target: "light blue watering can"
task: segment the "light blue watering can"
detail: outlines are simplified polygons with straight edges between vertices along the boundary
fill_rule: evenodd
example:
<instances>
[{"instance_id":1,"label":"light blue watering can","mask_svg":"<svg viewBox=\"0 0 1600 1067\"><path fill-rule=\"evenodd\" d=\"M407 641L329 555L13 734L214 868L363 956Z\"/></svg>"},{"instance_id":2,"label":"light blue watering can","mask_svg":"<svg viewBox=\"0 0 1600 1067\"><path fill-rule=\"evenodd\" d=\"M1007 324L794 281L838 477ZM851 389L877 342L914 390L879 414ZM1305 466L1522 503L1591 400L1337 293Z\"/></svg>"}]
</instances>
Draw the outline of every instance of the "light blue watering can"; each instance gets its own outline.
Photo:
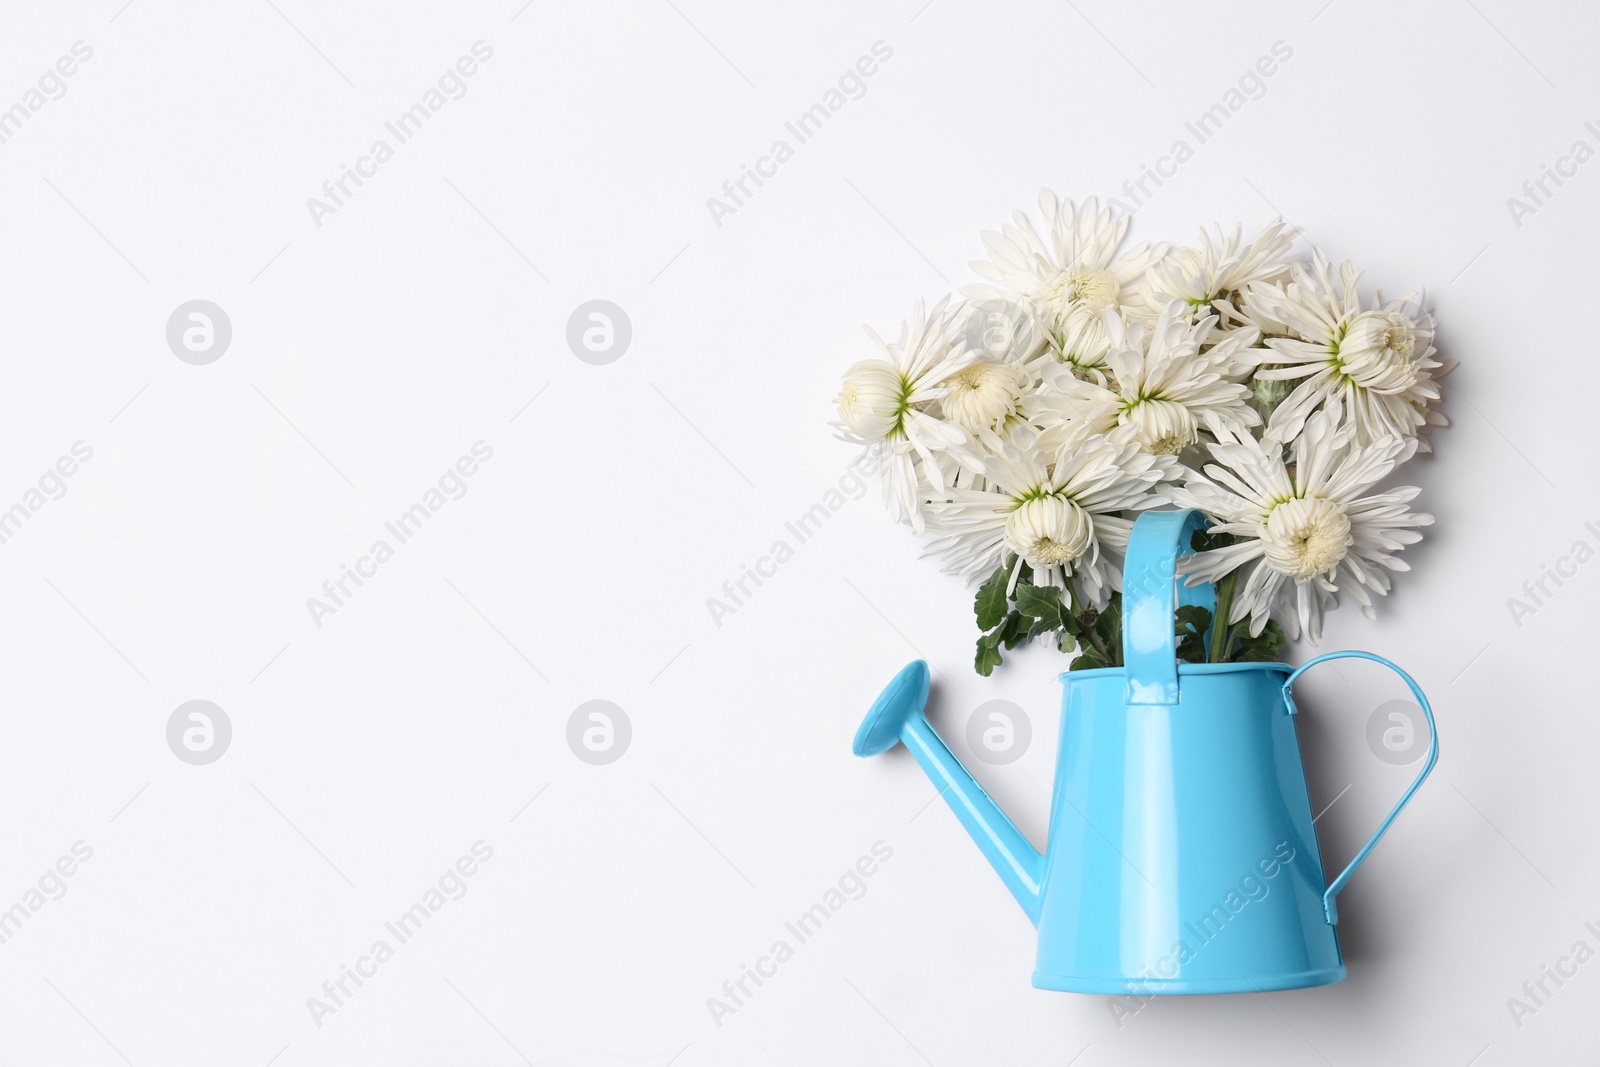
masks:
<instances>
[{"instance_id":1,"label":"light blue watering can","mask_svg":"<svg viewBox=\"0 0 1600 1067\"><path fill-rule=\"evenodd\" d=\"M1178 584L1174 564L1206 521L1199 511L1146 512L1135 522L1124 566L1123 667L1067 672L1047 851L1041 856L964 768L923 716L930 681L926 663L918 660L900 672L871 708L854 741L855 754L868 757L905 743L1039 931L1035 987L1084 993L1194 994L1266 991L1336 983L1346 974L1335 930L1335 899L1433 768L1439 753L1431 709L1419 686L1395 664L1367 652L1347 651L1318 656L1297 669L1278 663L1179 664L1175 649L1174 601L1214 608L1214 588ZM1432 741L1423 769L1370 840L1331 884L1325 880L1293 718L1292 682L1316 663L1349 657L1373 660L1401 675L1427 718Z\"/></svg>"}]
</instances>

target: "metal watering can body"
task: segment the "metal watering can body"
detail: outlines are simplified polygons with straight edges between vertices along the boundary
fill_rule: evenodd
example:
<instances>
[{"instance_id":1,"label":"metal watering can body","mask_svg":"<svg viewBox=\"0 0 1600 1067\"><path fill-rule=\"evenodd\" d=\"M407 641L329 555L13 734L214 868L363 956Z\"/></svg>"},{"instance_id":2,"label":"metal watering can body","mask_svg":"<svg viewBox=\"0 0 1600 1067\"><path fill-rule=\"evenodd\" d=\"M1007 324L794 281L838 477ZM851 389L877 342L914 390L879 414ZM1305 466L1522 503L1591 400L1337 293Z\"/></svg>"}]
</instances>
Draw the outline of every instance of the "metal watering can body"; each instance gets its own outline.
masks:
<instances>
[{"instance_id":1,"label":"metal watering can body","mask_svg":"<svg viewBox=\"0 0 1600 1067\"><path fill-rule=\"evenodd\" d=\"M1190 994L1266 991L1332 983L1346 976L1335 930L1335 898L1437 761L1436 734L1423 769L1369 842L1330 885L1324 875L1294 722L1291 683L1307 668L1330 659L1355 656L1383 663L1404 678L1433 728L1431 709L1416 683L1390 662L1364 652L1332 652L1295 669L1280 663L1179 664L1172 612L1175 600L1214 608L1213 590L1177 584L1174 567L1204 516L1190 510L1146 513L1135 522L1124 569L1124 667L1064 673L1063 713L1047 850L1037 852L937 736L922 713L928 690L928 668L920 660L902 671L873 706L856 737L855 753L870 756L904 741L1039 931L1035 987L1086 993Z\"/></svg>"}]
</instances>

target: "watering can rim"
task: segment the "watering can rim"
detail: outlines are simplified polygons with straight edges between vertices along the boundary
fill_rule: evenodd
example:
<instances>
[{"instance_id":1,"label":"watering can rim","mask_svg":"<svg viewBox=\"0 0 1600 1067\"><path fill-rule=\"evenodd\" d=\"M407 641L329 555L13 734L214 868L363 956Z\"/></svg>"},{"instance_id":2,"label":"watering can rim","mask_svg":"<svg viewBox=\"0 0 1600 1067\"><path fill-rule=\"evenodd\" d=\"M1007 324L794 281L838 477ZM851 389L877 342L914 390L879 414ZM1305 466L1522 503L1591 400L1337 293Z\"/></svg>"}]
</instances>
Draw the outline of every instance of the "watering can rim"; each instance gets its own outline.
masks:
<instances>
[{"instance_id":1,"label":"watering can rim","mask_svg":"<svg viewBox=\"0 0 1600 1067\"><path fill-rule=\"evenodd\" d=\"M1277 661L1256 661L1213 663L1193 663L1179 660L1177 667L1179 674L1209 675L1256 670L1276 670L1291 674L1296 669L1293 665ZM1057 678L1063 682L1081 678L1102 678L1124 676L1127 670L1126 666L1119 666L1063 671Z\"/></svg>"}]
</instances>

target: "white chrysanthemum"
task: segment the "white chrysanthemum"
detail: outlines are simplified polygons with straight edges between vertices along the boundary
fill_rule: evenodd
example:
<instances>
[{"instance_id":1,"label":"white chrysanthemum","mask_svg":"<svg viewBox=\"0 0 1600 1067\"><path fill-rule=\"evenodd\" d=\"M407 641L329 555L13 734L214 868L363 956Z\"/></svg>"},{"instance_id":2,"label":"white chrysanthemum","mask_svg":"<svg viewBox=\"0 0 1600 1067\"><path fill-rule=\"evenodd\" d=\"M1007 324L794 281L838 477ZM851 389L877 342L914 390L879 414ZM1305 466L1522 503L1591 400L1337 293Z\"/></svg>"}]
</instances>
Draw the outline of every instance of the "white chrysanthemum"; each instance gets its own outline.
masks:
<instances>
[{"instance_id":1,"label":"white chrysanthemum","mask_svg":"<svg viewBox=\"0 0 1600 1067\"><path fill-rule=\"evenodd\" d=\"M1106 363L1109 344L1103 321L1099 316L1080 314L1071 317L1052 332L1047 350L1050 360L1067 367L1075 376L1103 385L1110 379L1110 370Z\"/></svg>"},{"instance_id":2,"label":"white chrysanthemum","mask_svg":"<svg viewBox=\"0 0 1600 1067\"><path fill-rule=\"evenodd\" d=\"M1294 439L1317 407L1338 399L1355 431L1355 444L1366 445L1388 436L1414 437L1428 424L1444 424L1444 417L1427 409L1440 395L1435 379L1443 366L1434 356L1432 315L1411 297L1383 303L1381 293L1374 307L1363 311L1357 287L1361 275L1346 261L1336 273L1320 251L1315 251L1311 267L1296 263L1286 284L1251 285L1247 294L1248 316L1269 335L1265 348L1251 353L1260 364L1253 375L1259 381L1299 381L1270 415L1265 438L1282 444ZM1428 450L1425 439L1418 447Z\"/></svg>"},{"instance_id":3,"label":"white chrysanthemum","mask_svg":"<svg viewBox=\"0 0 1600 1067\"><path fill-rule=\"evenodd\" d=\"M836 402L840 417L834 424L841 439L883 451L884 496L894 520L909 523L920 532L923 528L918 489L919 475L935 489L945 486L944 472L935 456L943 453L975 471L983 470L983 460L973 448L972 437L960 425L929 413L928 408L948 395L948 379L967 368L977 357L953 336L953 318L946 298L925 315L920 301L896 342L888 343L869 327L865 329L883 351L885 357L858 362L847 371Z\"/></svg>"},{"instance_id":4,"label":"white chrysanthemum","mask_svg":"<svg viewBox=\"0 0 1600 1067\"><path fill-rule=\"evenodd\" d=\"M1004 431L1009 422L1017 417L1020 401L1032 384L1032 376L1018 363L978 359L962 368L942 383L945 393L938 409L945 419L956 424L974 437L996 447L999 442L990 438Z\"/></svg>"},{"instance_id":5,"label":"white chrysanthemum","mask_svg":"<svg viewBox=\"0 0 1600 1067\"><path fill-rule=\"evenodd\" d=\"M1220 226L1200 230L1201 246L1179 248L1151 267L1140 292L1149 315L1158 315L1173 300L1182 300L1192 322L1211 313L1218 316L1218 329L1226 332L1243 322L1238 308L1251 285L1277 283L1287 275L1293 258L1291 250L1295 234L1281 218L1266 227L1248 244L1243 243L1241 226L1236 226L1231 235L1225 236Z\"/></svg>"},{"instance_id":6,"label":"white chrysanthemum","mask_svg":"<svg viewBox=\"0 0 1600 1067\"><path fill-rule=\"evenodd\" d=\"M1364 495L1416 451L1416 439L1392 436L1364 446L1355 443L1355 426L1343 423L1338 400L1309 418L1287 465L1280 447L1243 434L1210 446L1215 462L1206 466L1204 475L1190 471L1183 485L1166 491L1179 505L1198 507L1217 521L1210 531L1239 539L1233 545L1181 557L1178 569L1194 582L1215 581L1241 567L1228 623L1250 617L1252 634L1260 634L1270 616L1276 616L1293 638L1305 631L1314 643L1320 639L1323 612L1337 602L1337 593L1348 592L1369 618L1374 616L1372 594L1385 595L1391 586L1387 572L1410 569L1395 553L1422 539L1416 528L1433 523L1433 516L1406 510L1420 489L1405 487Z\"/></svg>"},{"instance_id":7,"label":"white chrysanthemum","mask_svg":"<svg viewBox=\"0 0 1600 1067\"><path fill-rule=\"evenodd\" d=\"M1022 299L1042 325L1058 358L1091 375L1102 374L1106 346L1101 315L1106 308L1121 309L1136 299L1138 285L1149 265L1165 253L1165 246L1140 245L1119 255L1131 219L1116 216L1110 206L1102 210L1093 197L1075 208L1070 200L1063 203L1049 190L1042 190L1038 198L1045 225L1042 235L1025 213L1017 211L1012 224L982 236L990 260L971 263L975 272L992 284L969 285L962 292L976 299Z\"/></svg>"},{"instance_id":8,"label":"white chrysanthemum","mask_svg":"<svg viewBox=\"0 0 1600 1067\"><path fill-rule=\"evenodd\" d=\"M1086 601L1101 608L1119 583L1118 569L1107 553L1125 551L1132 522L1119 513L1165 504L1152 490L1179 473L1174 457L1150 455L1139 448L1134 427L1120 427L1108 434L1099 434L1083 421L1062 436L1058 451L1050 453L1009 443L988 457L983 487L954 488L928 496L929 553L944 560L946 570L976 582L1013 557L1012 585L1024 564L1031 566L1034 584L1063 586L1071 578Z\"/></svg>"},{"instance_id":9,"label":"white chrysanthemum","mask_svg":"<svg viewBox=\"0 0 1600 1067\"><path fill-rule=\"evenodd\" d=\"M1145 452L1175 455L1199 440L1199 429L1220 426L1242 432L1260 423L1260 416L1250 404L1251 389L1230 379L1246 369L1240 355L1258 336L1253 327L1237 329L1209 348L1201 349L1217 320L1215 313L1190 323L1186 304L1173 299L1153 324L1124 322L1115 312L1105 312L1105 329L1109 344L1106 360L1112 378L1106 386L1082 380L1062 366L1044 368L1046 388L1024 402L1026 411L1045 427L1044 446L1055 446L1055 438L1071 421L1086 420L1102 433L1117 425L1134 425Z\"/></svg>"}]
</instances>

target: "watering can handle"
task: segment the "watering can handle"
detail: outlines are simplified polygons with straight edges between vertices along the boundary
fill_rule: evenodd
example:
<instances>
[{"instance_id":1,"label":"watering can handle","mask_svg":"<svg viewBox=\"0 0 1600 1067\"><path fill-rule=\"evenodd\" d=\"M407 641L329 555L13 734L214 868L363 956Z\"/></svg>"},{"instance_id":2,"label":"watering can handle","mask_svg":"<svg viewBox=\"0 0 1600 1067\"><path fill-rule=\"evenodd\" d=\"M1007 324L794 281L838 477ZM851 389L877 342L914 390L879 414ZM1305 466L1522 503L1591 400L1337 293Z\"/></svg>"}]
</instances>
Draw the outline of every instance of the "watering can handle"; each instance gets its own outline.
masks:
<instances>
[{"instance_id":1,"label":"watering can handle","mask_svg":"<svg viewBox=\"0 0 1600 1067\"><path fill-rule=\"evenodd\" d=\"M1327 888L1323 896L1325 919L1330 925L1337 923L1336 895L1345 885L1385 833L1434 767L1438 756L1437 733L1429 702L1416 682L1402 669L1390 661L1374 654L1362 651L1349 650L1325 654L1312 659L1293 671L1285 681L1282 690L1289 714L1297 713L1290 686L1307 670L1323 662L1344 658L1357 658L1369 660L1390 668L1405 681L1425 715L1430 731L1430 748L1424 767L1370 839L1335 880Z\"/></svg>"},{"instance_id":2,"label":"watering can handle","mask_svg":"<svg viewBox=\"0 0 1600 1067\"><path fill-rule=\"evenodd\" d=\"M1208 526L1205 515L1197 509L1143 512L1136 520L1131 531L1123 571L1122 637L1126 670L1126 702L1131 705L1176 705L1180 701L1174 611L1175 605L1196 605L1215 613L1215 588L1210 582L1190 586L1177 578L1177 558L1190 552L1192 535Z\"/></svg>"}]
</instances>

